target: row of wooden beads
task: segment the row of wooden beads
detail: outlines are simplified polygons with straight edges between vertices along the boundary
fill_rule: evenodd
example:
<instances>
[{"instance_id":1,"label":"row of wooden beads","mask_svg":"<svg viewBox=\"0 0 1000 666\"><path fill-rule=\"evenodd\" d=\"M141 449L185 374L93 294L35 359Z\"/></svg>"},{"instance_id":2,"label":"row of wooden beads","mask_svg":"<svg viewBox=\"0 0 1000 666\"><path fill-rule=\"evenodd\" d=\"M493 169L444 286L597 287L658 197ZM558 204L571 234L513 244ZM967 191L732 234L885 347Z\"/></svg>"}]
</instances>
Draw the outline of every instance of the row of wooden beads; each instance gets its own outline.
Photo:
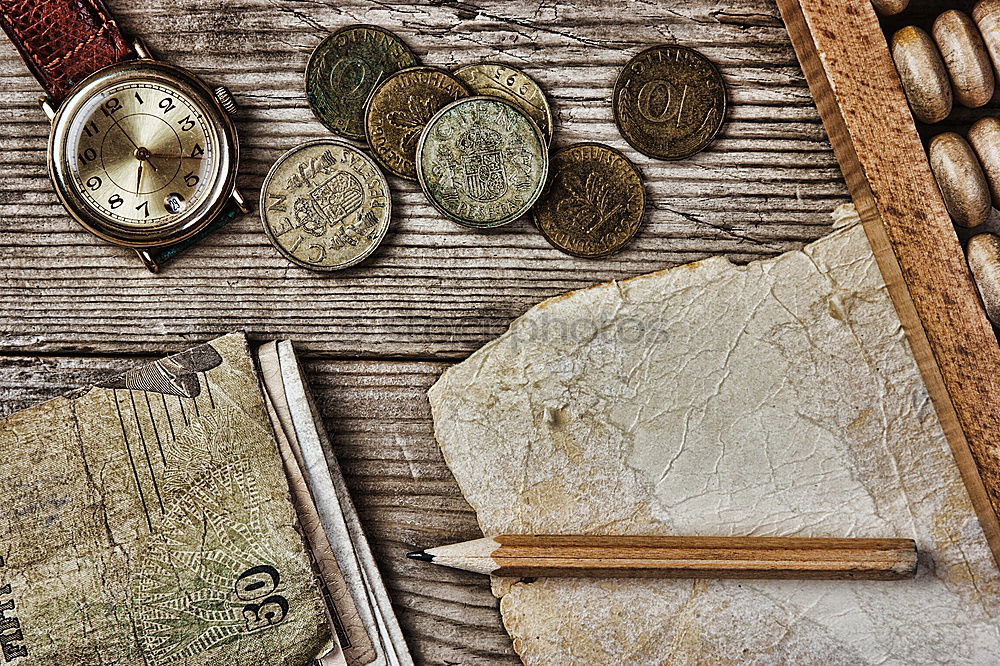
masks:
<instances>
[{"instance_id":1,"label":"row of wooden beads","mask_svg":"<svg viewBox=\"0 0 1000 666\"><path fill-rule=\"evenodd\" d=\"M1000 120L993 117L985 117L974 123L967 133L967 139L954 132L940 134L931 139L928 148L929 163L949 213L954 223L963 227L975 227L984 223L990 215L993 205L1000 209Z\"/></svg>"},{"instance_id":2,"label":"row of wooden beads","mask_svg":"<svg viewBox=\"0 0 1000 666\"><path fill-rule=\"evenodd\" d=\"M907 26L894 33L891 40L892 56L908 101L915 117L922 122L930 124L945 120L952 110L953 100L966 107L977 108L989 102L994 93L996 80L994 68L1000 72L1000 0L980 0L973 9L972 18L960 11L950 10L943 13L934 21L931 36L917 26Z\"/></svg>"},{"instance_id":3,"label":"row of wooden beads","mask_svg":"<svg viewBox=\"0 0 1000 666\"><path fill-rule=\"evenodd\" d=\"M967 227L974 227L984 223L990 215L991 204L1000 208L1000 119L984 118L975 123L968 132L968 140L953 132L944 133L933 138L929 146L930 163L950 215L955 223ZM988 317L995 327L1000 328L1000 236L987 232L970 237L966 245L966 258Z\"/></svg>"},{"instance_id":4,"label":"row of wooden beads","mask_svg":"<svg viewBox=\"0 0 1000 666\"><path fill-rule=\"evenodd\" d=\"M931 140L929 148L930 165L951 217L956 224L967 227L976 227L987 221L993 205L1000 208L1000 119L987 117L979 120L970 128L966 139L954 132L940 134ZM981 233L969 239L966 246L966 258L989 319L996 327L1000 328L1000 237L992 233Z\"/></svg>"},{"instance_id":5,"label":"row of wooden beads","mask_svg":"<svg viewBox=\"0 0 1000 666\"><path fill-rule=\"evenodd\" d=\"M962 105L975 109L991 100L995 86L995 75L986 56L1000 72L1000 1L983 0L973 8L973 20L958 11L945 12L936 19L932 29L933 39L917 27L903 28L892 37L892 53L914 116L926 123L937 122L950 115L953 83L955 99ZM957 133L949 132L933 137L928 148L930 164L951 217L956 224L967 227L978 227L988 219L992 205L1000 209L1000 120L989 117L978 120L968 131L968 140ZM990 321L1000 329L1000 237L992 233L981 233L970 238L966 246L967 261ZM907 5L909 0L872 0L876 10L885 15L900 13Z\"/></svg>"}]
</instances>

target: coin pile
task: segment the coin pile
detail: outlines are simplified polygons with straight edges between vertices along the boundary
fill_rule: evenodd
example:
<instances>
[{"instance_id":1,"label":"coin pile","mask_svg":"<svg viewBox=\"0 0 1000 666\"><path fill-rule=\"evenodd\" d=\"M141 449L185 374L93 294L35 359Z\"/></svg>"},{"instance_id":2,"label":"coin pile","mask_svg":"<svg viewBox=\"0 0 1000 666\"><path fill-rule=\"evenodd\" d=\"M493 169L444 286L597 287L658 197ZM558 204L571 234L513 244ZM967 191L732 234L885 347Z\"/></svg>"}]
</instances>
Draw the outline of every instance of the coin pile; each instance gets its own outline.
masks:
<instances>
[{"instance_id":1,"label":"coin pile","mask_svg":"<svg viewBox=\"0 0 1000 666\"><path fill-rule=\"evenodd\" d=\"M619 250L639 231L646 207L642 174L623 153L598 143L579 143L548 155L554 131L553 115L544 91L530 76L511 66L489 62L462 66L451 72L422 64L402 39L379 27L355 24L332 33L312 53L306 71L306 98L319 120L339 138L314 141L289 151L272 167L261 194L261 215L267 235L282 254L292 262L314 270L335 270L354 265L371 255L386 234L391 214L391 195L383 172L417 182L432 205L449 220L473 229L500 227L530 212L538 229L553 246L576 257L602 257ZM640 153L656 159L684 159L705 148L717 134L725 117L726 97L721 77L712 63L691 49L660 45L641 52L623 70L614 90L615 120L625 140ZM368 154L351 142L365 141Z\"/></svg>"}]
</instances>

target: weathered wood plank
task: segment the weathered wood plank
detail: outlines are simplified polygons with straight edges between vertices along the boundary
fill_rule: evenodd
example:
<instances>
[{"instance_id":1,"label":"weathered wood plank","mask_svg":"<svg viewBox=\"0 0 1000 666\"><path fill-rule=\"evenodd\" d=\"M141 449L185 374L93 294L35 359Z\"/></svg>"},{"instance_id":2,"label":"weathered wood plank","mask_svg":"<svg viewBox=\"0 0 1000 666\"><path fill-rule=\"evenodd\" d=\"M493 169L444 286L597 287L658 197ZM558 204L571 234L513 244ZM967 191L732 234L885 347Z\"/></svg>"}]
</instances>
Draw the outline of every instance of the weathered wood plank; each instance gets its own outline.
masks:
<instances>
[{"instance_id":1,"label":"weathered wood plank","mask_svg":"<svg viewBox=\"0 0 1000 666\"><path fill-rule=\"evenodd\" d=\"M403 557L407 551L481 536L473 512L463 498L435 443L425 391L445 367L439 363L318 361L307 363L308 381L324 417L331 439L410 645L422 664L485 664L518 663L502 625L487 577L420 565ZM145 362L137 358L23 357L0 357L0 417L92 382Z\"/></svg>"},{"instance_id":2,"label":"weathered wood plank","mask_svg":"<svg viewBox=\"0 0 1000 666\"><path fill-rule=\"evenodd\" d=\"M335 276L316 275L289 265L268 243L254 215L239 220L159 276L148 276L125 251L102 244L75 226L57 204L44 168L47 124L35 105L39 90L8 43L0 41L0 98L8 123L0 138L0 348L7 352L161 354L227 330L245 328L295 338L311 356L459 358L482 344L535 302L573 288L643 273L722 252L740 263L800 246L827 232L829 211L848 195L775 7L769 0L697 1L682 3L596 0L556 3L524 0L463 2L328 0L151 0L140 3L111 0L126 28L142 36L162 58L191 68L232 89L243 109L238 122L244 147L241 187L253 199L269 166L281 152L306 139L328 135L307 109L301 77L310 51L328 31L352 22L374 22L399 32L426 63L447 67L488 58L524 66L549 92L557 114L557 146L584 139L605 141L627 151L645 174L651 207L646 225L632 246L608 260L589 261L567 257L552 249L525 219L491 233L472 233L435 215L415 185L394 180L396 215L390 238L369 264ZM630 151L613 126L610 97L616 71L640 48L664 40L696 46L720 64L729 86L733 111L719 141L703 154L679 163L656 163Z\"/></svg>"}]
</instances>

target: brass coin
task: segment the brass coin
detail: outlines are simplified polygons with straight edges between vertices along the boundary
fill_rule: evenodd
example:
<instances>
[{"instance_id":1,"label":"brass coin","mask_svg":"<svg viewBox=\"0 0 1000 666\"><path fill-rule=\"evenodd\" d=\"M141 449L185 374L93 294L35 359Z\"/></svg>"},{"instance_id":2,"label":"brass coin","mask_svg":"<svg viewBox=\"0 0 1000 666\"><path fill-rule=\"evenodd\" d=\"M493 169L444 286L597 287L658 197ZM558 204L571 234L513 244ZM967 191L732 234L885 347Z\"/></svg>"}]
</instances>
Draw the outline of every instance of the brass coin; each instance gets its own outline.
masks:
<instances>
[{"instance_id":1,"label":"brass coin","mask_svg":"<svg viewBox=\"0 0 1000 666\"><path fill-rule=\"evenodd\" d=\"M690 48L664 45L646 49L631 60L620 73L614 89L614 113L616 123L622 135L633 148L652 158L667 160L683 159L703 150L717 135L725 119L727 104L725 84L716 66L702 54Z\"/></svg>"},{"instance_id":2,"label":"brass coin","mask_svg":"<svg viewBox=\"0 0 1000 666\"><path fill-rule=\"evenodd\" d=\"M535 223L547 240L556 248L571 255L590 258L605 256L618 251L634 237L641 225L645 209L645 195L641 174L628 158L615 149L596 143L579 143L558 152L551 157L551 178L545 192L532 211Z\"/></svg>"},{"instance_id":3,"label":"brass coin","mask_svg":"<svg viewBox=\"0 0 1000 666\"><path fill-rule=\"evenodd\" d=\"M498 97L513 104L531 118L540 129L547 142L551 141L554 123L550 106L542 89L534 80L522 71L504 64L488 62L464 66L454 71L454 75L467 84L474 94L478 95Z\"/></svg>"},{"instance_id":4,"label":"brass coin","mask_svg":"<svg viewBox=\"0 0 1000 666\"><path fill-rule=\"evenodd\" d=\"M433 67L416 67L400 71L387 79L374 90L366 109L365 122L366 136L374 157L382 167L394 175L416 181L416 152L421 133L427 123L439 110L455 100L469 95L470 91L462 82L447 72Z\"/></svg>"},{"instance_id":5,"label":"brass coin","mask_svg":"<svg viewBox=\"0 0 1000 666\"><path fill-rule=\"evenodd\" d=\"M389 227L391 212L391 197L387 181L372 159L359 149L345 142L328 139L305 143L285 153L271 168L262 187L260 209L264 229L272 243L288 260L303 267L320 271L332 271L355 265L369 256L383 240Z\"/></svg>"},{"instance_id":6,"label":"brass coin","mask_svg":"<svg viewBox=\"0 0 1000 666\"><path fill-rule=\"evenodd\" d=\"M369 95L377 84L395 72L418 64L417 58L407 46L395 35L379 27L368 25L351 25L336 31L321 42L310 56L306 71L306 93L309 104L317 118L335 134L353 140L364 140L364 108Z\"/></svg>"},{"instance_id":7,"label":"brass coin","mask_svg":"<svg viewBox=\"0 0 1000 666\"><path fill-rule=\"evenodd\" d=\"M420 139L417 157L417 174L423 191L438 210L461 225L477 228L497 227L517 219L531 208L543 190L548 169L548 155L545 140L534 122L512 104L493 97L472 97L457 101L442 109L427 125Z\"/></svg>"}]
</instances>

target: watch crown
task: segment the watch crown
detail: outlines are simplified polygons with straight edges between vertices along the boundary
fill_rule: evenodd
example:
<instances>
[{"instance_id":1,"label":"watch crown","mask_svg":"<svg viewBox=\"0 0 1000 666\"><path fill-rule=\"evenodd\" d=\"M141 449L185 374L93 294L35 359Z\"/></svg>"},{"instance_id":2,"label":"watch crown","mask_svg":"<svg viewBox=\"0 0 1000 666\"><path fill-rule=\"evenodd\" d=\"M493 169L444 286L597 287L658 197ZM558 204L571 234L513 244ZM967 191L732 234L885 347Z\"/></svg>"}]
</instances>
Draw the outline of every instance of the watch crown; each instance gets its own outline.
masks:
<instances>
[{"instance_id":1,"label":"watch crown","mask_svg":"<svg viewBox=\"0 0 1000 666\"><path fill-rule=\"evenodd\" d=\"M214 89L214 96L225 111L230 115L234 115L237 111L237 106L229 90L226 87L220 86Z\"/></svg>"}]
</instances>

